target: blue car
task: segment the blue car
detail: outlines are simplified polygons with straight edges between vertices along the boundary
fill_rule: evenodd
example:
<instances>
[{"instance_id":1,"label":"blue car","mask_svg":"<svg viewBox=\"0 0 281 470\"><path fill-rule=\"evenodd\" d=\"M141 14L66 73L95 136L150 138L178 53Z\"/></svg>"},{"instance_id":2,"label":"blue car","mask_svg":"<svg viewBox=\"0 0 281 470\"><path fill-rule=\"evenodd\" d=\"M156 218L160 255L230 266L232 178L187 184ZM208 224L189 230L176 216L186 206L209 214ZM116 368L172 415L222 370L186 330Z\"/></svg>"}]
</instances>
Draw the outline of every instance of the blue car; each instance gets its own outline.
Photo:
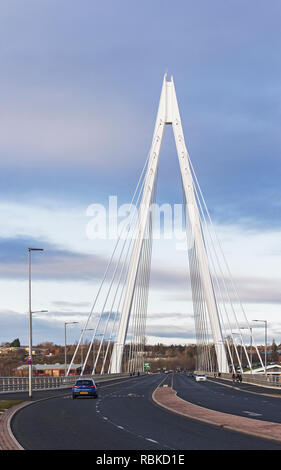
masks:
<instances>
[{"instance_id":1,"label":"blue car","mask_svg":"<svg viewBox=\"0 0 281 470\"><path fill-rule=\"evenodd\" d=\"M96 398L98 397L96 385L92 379L78 379L75 383L72 388L72 398L75 399L76 397L83 396L90 396Z\"/></svg>"}]
</instances>

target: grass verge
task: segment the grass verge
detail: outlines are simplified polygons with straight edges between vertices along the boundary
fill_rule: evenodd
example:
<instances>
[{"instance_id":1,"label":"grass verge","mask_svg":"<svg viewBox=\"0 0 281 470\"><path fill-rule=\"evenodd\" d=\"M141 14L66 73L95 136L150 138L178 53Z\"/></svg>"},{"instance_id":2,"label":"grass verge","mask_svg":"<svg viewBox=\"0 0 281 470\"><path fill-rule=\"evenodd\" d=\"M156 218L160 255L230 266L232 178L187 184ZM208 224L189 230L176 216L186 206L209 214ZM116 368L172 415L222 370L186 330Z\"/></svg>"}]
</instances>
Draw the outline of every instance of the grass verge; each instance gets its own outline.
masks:
<instances>
[{"instance_id":1,"label":"grass verge","mask_svg":"<svg viewBox=\"0 0 281 470\"><path fill-rule=\"evenodd\" d=\"M10 408L21 403L22 403L23 400L0 400L0 413L4 412L5 410Z\"/></svg>"}]
</instances>

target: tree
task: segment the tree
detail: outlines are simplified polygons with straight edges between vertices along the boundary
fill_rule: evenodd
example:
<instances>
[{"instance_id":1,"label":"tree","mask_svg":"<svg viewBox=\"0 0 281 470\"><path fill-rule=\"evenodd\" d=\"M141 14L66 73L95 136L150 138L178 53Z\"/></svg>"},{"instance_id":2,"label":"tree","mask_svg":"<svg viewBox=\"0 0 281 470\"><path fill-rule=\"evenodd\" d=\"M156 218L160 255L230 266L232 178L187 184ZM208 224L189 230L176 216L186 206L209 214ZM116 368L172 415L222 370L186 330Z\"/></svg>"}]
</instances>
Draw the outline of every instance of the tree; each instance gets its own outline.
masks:
<instances>
[{"instance_id":1,"label":"tree","mask_svg":"<svg viewBox=\"0 0 281 470\"><path fill-rule=\"evenodd\" d=\"M277 346L274 339L273 340L272 346L271 361L274 362L278 362L278 359Z\"/></svg>"},{"instance_id":2,"label":"tree","mask_svg":"<svg viewBox=\"0 0 281 470\"><path fill-rule=\"evenodd\" d=\"M10 347L20 347L20 343L19 338L17 338L10 343Z\"/></svg>"}]
</instances>

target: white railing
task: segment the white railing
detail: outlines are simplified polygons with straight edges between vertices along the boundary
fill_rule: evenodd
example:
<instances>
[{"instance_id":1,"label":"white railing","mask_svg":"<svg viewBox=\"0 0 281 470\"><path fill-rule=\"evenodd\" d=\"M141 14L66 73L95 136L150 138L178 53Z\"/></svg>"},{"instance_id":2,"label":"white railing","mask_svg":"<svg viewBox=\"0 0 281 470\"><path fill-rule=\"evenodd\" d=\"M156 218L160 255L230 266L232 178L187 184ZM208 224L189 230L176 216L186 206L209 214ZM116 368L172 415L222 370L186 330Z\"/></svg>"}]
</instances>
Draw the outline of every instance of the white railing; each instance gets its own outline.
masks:
<instances>
[{"instance_id":1,"label":"white railing","mask_svg":"<svg viewBox=\"0 0 281 470\"><path fill-rule=\"evenodd\" d=\"M65 376L55 377L53 376L35 377L32 378L32 390L42 390L62 388L70 388L78 378L93 378L95 382L99 383L104 381L111 380L117 378L125 378L130 375L127 373L122 373L120 374L106 374L102 375L98 374L94 375L72 376ZM0 377L0 393L11 392L28 391L29 385L29 381L28 377Z\"/></svg>"},{"instance_id":2,"label":"white railing","mask_svg":"<svg viewBox=\"0 0 281 470\"><path fill-rule=\"evenodd\" d=\"M274 375L269 373L267 377L262 374L242 374L242 383L247 383L266 387L271 388L281 388L281 379L279 375ZM208 376L230 380L232 381L232 374L222 373L220 375L216 372L197 371L194 373L203 373Z\"/></svg>"}]
</instances>

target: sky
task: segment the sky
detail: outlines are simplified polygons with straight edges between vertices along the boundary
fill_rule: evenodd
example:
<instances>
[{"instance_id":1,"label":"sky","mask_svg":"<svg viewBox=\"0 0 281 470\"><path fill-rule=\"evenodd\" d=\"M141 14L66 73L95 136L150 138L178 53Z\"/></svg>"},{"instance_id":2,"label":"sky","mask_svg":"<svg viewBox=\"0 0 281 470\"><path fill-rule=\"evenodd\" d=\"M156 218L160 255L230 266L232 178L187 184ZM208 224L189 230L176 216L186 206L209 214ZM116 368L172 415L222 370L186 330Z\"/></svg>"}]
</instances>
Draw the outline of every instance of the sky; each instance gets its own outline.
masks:
<instances>
[{"instance_id":1,"label":"sky","mask_svg":"<svg viewBox=\"0 0 281 470\"><path fill-rule=\"evenodd\" d=\"M130 201L150 147L164 72L174 78L187 148L249 320L256 318L268 320L268 341L281 342L281 248L280 187L281 167L281 98L280 23L281 5L279 1L239 0L179 0L174 6L167 0L120 1L70 0L13 0L0 3L0 97L0 212L1 216L0 235L0 343L19 337L22 345L28 342L28 290L27 249L31 246L44 248L44 252L32 253L32 310L49 310L44 314L33 314L33 344L48 341L64 344L64 321L80 321L68 329L68 341L76 341L84 325L113 247L113 240L92 240L88 238L89 206L96 203L107 206L109 196L116 195L120 204ZM195 341L193 312L188 276L188 255L176 250L176 239L155 241L153 248L147 327L147 343L184 344ZM179 167L171 129L167 127L160 156L157 201L161 203L182 203ZM257 342L263 342L264 333L262 324L254 324Z\"/></svg>"}]
</instances>

